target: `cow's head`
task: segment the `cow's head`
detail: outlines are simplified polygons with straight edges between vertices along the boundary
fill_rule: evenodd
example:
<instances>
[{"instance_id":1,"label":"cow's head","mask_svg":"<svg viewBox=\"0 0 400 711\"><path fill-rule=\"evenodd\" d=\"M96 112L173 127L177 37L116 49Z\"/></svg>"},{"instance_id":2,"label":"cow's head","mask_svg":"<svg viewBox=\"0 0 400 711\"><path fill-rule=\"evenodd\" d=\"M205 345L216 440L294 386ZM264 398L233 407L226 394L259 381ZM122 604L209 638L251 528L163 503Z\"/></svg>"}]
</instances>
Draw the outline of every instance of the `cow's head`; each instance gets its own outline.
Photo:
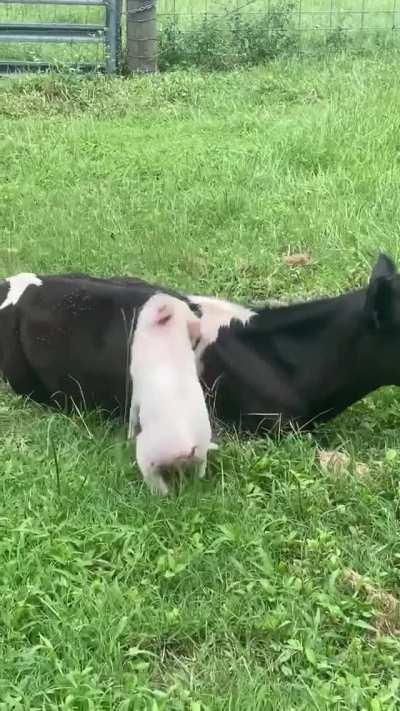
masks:
<instances>
[{"instance_id":1,"label":"cow's head","mask_svg":"<svg viewBox=\"0 0 400 711\"><path fill-rule=\"evenodd\" d=\"M388 383L395 384L400 384L400 275L391 259L381 253L372 273L366 294L365 311L369 326L372 331L379 346L379 366L388 376Z\"/></svg>"}]
</instances>

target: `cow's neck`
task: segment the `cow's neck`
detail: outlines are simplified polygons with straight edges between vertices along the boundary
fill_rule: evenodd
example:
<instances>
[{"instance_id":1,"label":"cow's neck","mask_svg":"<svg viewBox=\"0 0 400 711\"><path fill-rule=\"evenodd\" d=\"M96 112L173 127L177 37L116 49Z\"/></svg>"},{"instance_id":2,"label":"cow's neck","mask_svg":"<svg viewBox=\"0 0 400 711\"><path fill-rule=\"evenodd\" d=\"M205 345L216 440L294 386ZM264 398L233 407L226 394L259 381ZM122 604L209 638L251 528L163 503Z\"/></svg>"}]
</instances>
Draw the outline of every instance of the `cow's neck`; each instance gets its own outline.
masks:
<instances>
[{"instance_id":1,"label":"cow's neck","mask_svg":"<svg viewBox=\"0 0 400 711\"><path fill-rule=\"evenodd\" d=\"M361 343L357 343L350 337L347 343L343 342L335 347L333 343L329 365L329 369L321 365L319 383L310 393L308 400L310 413L319 420L328 420L342 412L348 407L370 393L387 383L376 363L372 364L371 349L363 347L362 343L367 339L362 339Z\"/></svg>"},{"instance_id":2,"label":"cow's neck","mask_svg":"<svg viewBox=\"0 0 400 711\"><path fill-rule=\"evenodd\" d=\"M309 302L275 310L261 317L266 326L265 338L270 339L272 348L276 348L282 367L293 380L293 385L304 396L305 414L306 419L329 419L377 388L387 383L384 373L380 372L374 336L368 329L363 310L365 299L365 289L317 302Z\"/></svg>"}]
</instances>

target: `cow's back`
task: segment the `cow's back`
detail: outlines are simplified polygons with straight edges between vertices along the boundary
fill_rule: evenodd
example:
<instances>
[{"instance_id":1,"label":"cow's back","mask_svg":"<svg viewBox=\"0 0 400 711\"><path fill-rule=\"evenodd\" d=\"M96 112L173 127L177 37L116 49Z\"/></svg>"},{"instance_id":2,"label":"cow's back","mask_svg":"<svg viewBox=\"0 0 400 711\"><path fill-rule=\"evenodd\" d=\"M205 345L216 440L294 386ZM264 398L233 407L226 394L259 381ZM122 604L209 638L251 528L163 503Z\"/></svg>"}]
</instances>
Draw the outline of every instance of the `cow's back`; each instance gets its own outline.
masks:
<instances>
[{"instance_id":1,"label":"cow's back","mask_svg":"<svg viewBox=\"0 0 400 711\"><path fill-rule=\"evenodd\" d=\"M63 407L74 403L77 407L98 407L114 412L126 412L130 396L130 380L128 372L129 344L134 329L136 314L148 298L159 289L180 297L180 295L142 280L126 277L106 279L77 275L39 276L40 286L30 286L21 294L16 303L1 310L4 299L0 298L0 367L16 393L27 395L40 402L53 403Z\"/></svg>"}]
</instances>

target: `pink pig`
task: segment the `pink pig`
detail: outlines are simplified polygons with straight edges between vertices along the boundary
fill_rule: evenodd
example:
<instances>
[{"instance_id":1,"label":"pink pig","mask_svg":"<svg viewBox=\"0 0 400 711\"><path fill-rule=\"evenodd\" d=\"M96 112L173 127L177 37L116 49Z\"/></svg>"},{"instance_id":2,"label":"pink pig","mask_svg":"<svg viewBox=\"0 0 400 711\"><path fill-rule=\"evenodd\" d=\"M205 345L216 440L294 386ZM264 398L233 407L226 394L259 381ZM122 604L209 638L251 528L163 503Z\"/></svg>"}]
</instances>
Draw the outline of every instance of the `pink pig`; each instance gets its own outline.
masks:
<instances>
[{"instance_id":1,"label":"pink pig","mask_svg":"<svg viewBox=\"0 0 400 711\"><path fill-rule=\"evenodd\" d=\"M218 448L211 441L211 428L203 392L198 378L193 345L200 337L200 320L190 309L186 303L174 297L159 293L149 299L140 312L132 345L130 371L133 387L129 424L128 439L134 439L136 424L140 424L140 431L136 439L136 461L148 486L164 496L168 493L168 488L160 471L167 468L180 468L196 464L199 478L203 478L206 470L208 449Z\"/></svg>"}]
</instances>

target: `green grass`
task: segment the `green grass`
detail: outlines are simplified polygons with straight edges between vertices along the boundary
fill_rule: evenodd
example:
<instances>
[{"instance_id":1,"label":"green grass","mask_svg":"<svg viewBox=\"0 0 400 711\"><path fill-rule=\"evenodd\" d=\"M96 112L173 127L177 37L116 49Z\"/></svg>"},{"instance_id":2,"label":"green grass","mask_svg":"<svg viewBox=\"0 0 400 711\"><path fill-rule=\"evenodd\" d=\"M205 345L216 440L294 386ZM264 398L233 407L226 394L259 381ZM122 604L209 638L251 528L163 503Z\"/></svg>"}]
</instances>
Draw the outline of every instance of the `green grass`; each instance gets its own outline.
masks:
<instances>
[{"instance_id":1,"label":"green grass","mask_svg":"<svg viewBox=\"0 0 400 711\"><path fill-rule=\"evenodd\" d=\"M381 598L346 582L346 567L366 577L376 590L400 595L398 391L388 389L368 398L312 436L246 441L226 437L211 461L206 482L189 482L178 494L163 502L143 488L124 442L125 428L90 415L70 417L44 411L4 391L0 400L2 484L0 504L0 711L94 710L268 711L297 709L391 711L399 708L400 624L383 611ZM366 282L375 253L382 248L399 260L400 191L398 58L377 56L366 59L333 58L325 62L279 62L265 68L222 75L179 73L125 80L41 78L4 81L0 87L0 274L78 270L102 275L133 274L187 289L244 300L338 292ZM351 454L353 465L340 476L325 473L317 463L316 447L343 448ZM310 250L314 265L295 270L284 266L281 256L290 252ZM354 462L368 463L370 473L361 478L354 474Z\"/></svg>"}]
</instances>

